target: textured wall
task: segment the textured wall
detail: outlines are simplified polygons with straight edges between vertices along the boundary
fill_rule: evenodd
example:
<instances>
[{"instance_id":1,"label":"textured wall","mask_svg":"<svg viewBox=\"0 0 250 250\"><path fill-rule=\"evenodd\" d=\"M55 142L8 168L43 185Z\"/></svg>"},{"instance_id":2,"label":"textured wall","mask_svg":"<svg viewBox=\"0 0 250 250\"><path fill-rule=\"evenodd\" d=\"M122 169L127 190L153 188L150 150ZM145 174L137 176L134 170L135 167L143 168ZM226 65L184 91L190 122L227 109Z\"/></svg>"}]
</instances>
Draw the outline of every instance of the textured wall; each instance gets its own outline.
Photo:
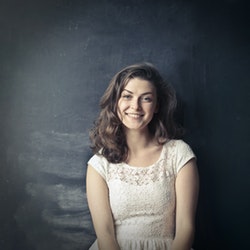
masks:
<instances>
[{"instance_id":1,"label":"textured wall","mask_svg":"<svg viewBox=\"0 0 250 250\"><path fill-rule=\"evenodd\" d=\"M242 249L246 242L249 217L249 203L246 195L249 191L248 179L249 175L249 115L248 104L250 98L249 75L249 10L246 1L205 1L95 0L38 0L28 1L9 0L0 2L0 120L0 250L51 250L57 249L68 250L87 249L94 239L94 234L86 202L85 187L86 163L91 154L89 147L88 132L98 111L99 99L112 76L122 67L135 62L149 61L155 64L176 89L180 103L180 118L187 129L186 141L190 143L197 155L201 182L201 189L197 219L196 250L217 249Z\"/></svg>"}]
</instances>

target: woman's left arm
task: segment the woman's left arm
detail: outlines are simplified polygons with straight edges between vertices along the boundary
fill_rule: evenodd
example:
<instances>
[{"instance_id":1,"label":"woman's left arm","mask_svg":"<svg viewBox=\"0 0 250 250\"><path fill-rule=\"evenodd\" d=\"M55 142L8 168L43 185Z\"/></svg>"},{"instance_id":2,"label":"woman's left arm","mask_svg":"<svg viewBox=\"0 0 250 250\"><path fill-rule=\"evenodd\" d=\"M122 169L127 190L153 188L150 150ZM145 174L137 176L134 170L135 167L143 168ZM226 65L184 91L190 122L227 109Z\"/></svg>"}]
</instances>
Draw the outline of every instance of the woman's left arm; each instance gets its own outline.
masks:
<instances>
[{"instance_id":1,"label":"woman's left arm","mask_svg":"<svg viewBox=\"0 0 250 250\"><path fill-rule=\"evenodd\" d=\"M175 238L174 238L171 250L190 250L192 246L194 238L195 230L195 219L199 188L199 179L198 172L195 159L191 159L179 172L177 175L176 182L176 225Z\"/></svg>"}]
</instances>

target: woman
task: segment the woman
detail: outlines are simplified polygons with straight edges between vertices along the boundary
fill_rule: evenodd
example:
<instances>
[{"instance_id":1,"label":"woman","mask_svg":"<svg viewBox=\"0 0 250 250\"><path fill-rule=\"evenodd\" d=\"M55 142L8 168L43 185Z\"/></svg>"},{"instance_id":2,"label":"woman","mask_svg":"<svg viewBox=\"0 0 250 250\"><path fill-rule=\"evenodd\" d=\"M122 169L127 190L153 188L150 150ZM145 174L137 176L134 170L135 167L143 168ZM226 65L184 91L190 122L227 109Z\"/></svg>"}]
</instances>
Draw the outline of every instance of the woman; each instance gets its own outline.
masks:
<instances>
[{"instance_id":1,"label":"woman","mask_svg":"<svg viewBox=\"0 0 250 250\"><path fill-rule=\"evenodd\" d=\"M191 250L194 234L195 215L198 193L198 177L195 156L191 149L184 141L180 140L181 130L176 125L173 117L176 104L176 98L171 88L163 80L156 68L149 63L144 63L129 66L117 73L110 83L100 102L101 112L90 135L94 156L89 160L86 180L88 202L97 238L90 249L109 250L155 250Z\"/></svg>"}]
</instances>

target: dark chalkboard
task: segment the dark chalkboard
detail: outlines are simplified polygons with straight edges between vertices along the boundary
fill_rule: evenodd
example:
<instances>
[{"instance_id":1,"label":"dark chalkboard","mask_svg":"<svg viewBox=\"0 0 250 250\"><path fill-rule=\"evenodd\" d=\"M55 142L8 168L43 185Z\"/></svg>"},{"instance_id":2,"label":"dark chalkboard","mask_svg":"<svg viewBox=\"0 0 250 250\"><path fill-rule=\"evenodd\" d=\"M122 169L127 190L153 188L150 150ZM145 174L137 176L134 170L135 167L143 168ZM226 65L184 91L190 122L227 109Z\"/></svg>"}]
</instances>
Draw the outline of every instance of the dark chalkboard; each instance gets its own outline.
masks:
<instances>
[{"instance_id":1,"label":"dark chalkboard","mask_svg":"<svg viewBox=\"0 0 250 250\"><path fill-rule=\"evenodd\" d=\"M89 147L88 132L98 112L99 99L112 76L123 67L133 63L145 61L152 62L176 89L180 105L180 118L187 131L185 139L193 148L197 156L201 182L201 186L197 218L197 230L194 244L195 250L218 249L244 249L247 242L249 222L249 157L249 127L250 123L249 106L250 95L249 74L249 54L250 50L249 31L249 9L246 1L202 1L98 0L39 0L27 1L10 0L0 2L0 118L0 249L7 250L86 250L95 238L86 201L85 186L86 163L91 154Z\"/></svg>"}]
</instances>

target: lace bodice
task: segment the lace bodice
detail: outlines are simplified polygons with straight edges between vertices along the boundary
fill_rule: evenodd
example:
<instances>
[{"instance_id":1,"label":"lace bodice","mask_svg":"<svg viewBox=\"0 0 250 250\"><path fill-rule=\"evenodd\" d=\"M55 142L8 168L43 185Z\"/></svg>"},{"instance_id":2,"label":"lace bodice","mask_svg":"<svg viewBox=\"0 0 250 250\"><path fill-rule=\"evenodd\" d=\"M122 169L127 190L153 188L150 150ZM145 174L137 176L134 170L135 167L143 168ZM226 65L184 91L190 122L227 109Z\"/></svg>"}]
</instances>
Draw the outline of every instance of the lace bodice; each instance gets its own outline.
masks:
<instances>
[{"instance_id":1,"label":"lace bodice","mask_svg":"<svg viewBox=\"0 0 250 250\"><path fill-rule=\"evenodd\" d=\"M117 239L122 250L136 249L135 244L139 245L143 244L150 245L152 249L167 249L174 236L175 228L175 180L177 175L180 170L191 158L195 157L189 146L181 140L169 140L163 147L160 157L156 163L147 167L134 167L124 163L116 164L109 163L102 155L95 155L89 160L89 164L105 179L109 189L109 193L110 203L113 215L116 231ZM163 244L160 248L156 244ZM157 248L152 248L152 243ZM150 248L141 248L145 250Z\"/></svg>"}]
</instances>

